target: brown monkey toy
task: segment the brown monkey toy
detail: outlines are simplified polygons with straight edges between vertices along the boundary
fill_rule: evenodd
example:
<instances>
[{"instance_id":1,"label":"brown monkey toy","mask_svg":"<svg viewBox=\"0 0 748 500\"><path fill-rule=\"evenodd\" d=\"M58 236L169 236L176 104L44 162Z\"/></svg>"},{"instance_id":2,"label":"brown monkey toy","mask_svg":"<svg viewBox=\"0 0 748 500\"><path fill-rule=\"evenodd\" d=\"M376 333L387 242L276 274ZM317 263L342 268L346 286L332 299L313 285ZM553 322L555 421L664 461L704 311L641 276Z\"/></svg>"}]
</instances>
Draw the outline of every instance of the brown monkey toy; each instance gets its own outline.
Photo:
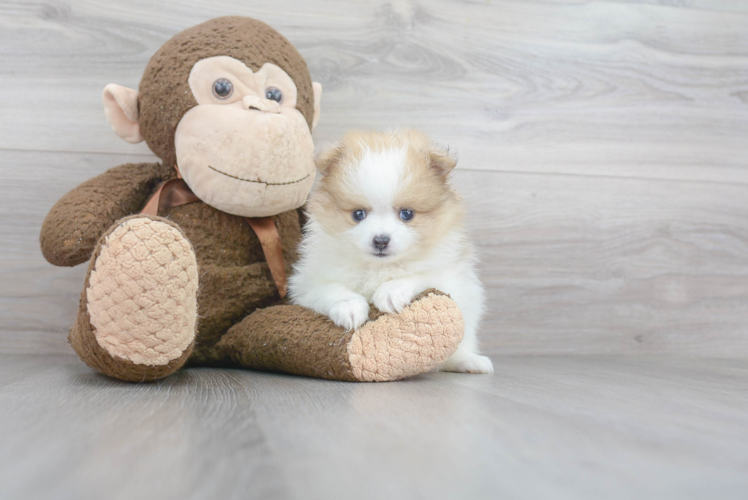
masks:
<instances>
[{"instance_id":1,"label":"brown monkey toy","mask_svg":"<svg viewBox=\"0 0 748 500\"><path fill-rule=\"evenodd\" d=\"M43 254L52 265L71 266L90 261L77 317L68 339L83 361L108 376L127 381L149 381L168 376L186 364L242 367L349 381L387 381L411 376L438 367L458 347L463 329L461 314L452 299L434 290L422 294L399 315L372 312L369 322L349 333L313 311L285 303L286 276L296 258L303 217L301 210L316 176L311 132L319 117L321 86L312 82L305 61L287 39L262 22L246 17L223 17L187 29L166 42L150 60L137 91L109 84L103 94L105 113L115 132L130 143L145 141L162 163L127 164L111 169L74 189L56 203L44 221L40 238Z\"/></svg>"}]
</instances>

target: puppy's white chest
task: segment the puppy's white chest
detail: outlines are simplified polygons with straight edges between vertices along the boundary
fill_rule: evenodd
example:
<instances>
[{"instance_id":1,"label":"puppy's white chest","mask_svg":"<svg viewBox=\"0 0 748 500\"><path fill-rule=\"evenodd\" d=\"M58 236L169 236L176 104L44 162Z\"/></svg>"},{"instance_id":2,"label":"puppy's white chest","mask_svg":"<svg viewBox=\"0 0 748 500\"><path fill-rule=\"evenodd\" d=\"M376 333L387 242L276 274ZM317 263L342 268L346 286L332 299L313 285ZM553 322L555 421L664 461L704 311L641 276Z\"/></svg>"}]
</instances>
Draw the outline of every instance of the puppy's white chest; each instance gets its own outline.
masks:
<instances>
[{"instance_id":1,"label":"puppy's white chest","mask_svg":"<svg viewBox=\"0 0 748 500\"><path fill-rule=\"evenodd\" d=\"M378 288L384 283L396 279L403 279L411 274L399 267L389 266L378 269L371 270L363 275L357 284L355 291L370 300Z\"/></svg>"}]
</instances>

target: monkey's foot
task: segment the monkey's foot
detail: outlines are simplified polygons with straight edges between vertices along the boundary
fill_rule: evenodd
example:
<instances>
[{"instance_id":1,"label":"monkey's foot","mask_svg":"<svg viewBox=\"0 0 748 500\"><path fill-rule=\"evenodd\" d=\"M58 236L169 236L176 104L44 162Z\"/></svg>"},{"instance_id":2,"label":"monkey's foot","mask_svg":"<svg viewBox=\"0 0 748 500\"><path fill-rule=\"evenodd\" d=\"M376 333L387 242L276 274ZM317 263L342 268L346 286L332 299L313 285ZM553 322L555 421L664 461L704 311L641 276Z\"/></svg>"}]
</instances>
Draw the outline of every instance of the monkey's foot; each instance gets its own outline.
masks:
<instances>
[{"instance_id":1,"label":"monkey's foot","mask_svg":"<svg viewBox=\"0 0 748 500\"><path fill-rule=\"evenodd\" d=\"M368 322L353 332L348 332L332 323L328 318L300 306L282 305L258 310L230 329L217 346L230 359L241 366L254 369L277 371L336 380L361 381L392 381L427 372L441 365L457 348L462 338L464 330L462 315L454 301L446 295L433 289L419 295L400 314L384 314L378 311L373 311Z\"/></svg>"},{"instance_id":2,"label":"monkey's foot","mask_svg":"<svg viewBox=\"0 0 748 500\"><path fill-rule=\"evenodd\" d=\"M358 381L389 381L405 378L429 371L441 365L457 348L464 332L462 315L456 304L450 297L435 290L430 290L419 295L400 314L383 314L375 311L371 320L355 331L347 347L352 373Z\"/></svg>"},{"instance_id":3,"label":"monkey's foot","mask_svg":"<svg viewBox=\"0 0 748 500\"><path fill-rule=\"evenodd\" d=\"M191 352L194 342L197 313L197 296L198 278L196 258L191 245L176 225L160 217L135 216L119 220L100 240L91 260L77 320L70 333L70 342L83 361L107 375L118 379L130 381L147 381L165 377L181 367Z\"/></svg>"}]
</instances>

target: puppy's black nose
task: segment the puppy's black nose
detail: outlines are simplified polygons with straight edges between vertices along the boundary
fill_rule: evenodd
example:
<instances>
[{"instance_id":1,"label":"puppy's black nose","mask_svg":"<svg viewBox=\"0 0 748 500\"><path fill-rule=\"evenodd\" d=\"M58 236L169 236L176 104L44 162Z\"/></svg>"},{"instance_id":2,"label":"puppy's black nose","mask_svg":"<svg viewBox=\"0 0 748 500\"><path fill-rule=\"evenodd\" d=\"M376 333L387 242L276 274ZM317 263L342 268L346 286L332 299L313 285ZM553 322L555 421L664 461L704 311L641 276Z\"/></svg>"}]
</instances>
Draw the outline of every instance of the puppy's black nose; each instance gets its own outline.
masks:
<instances>
[{"instance_id":1,"label":"puppy's black nose","mask_svg":"<svg viewBox=\"0 0 748 500\"><path fill-rule=\"evenodd\" d=\"M384 250L387 246L390 240L389 236L383 235L378 235L380 236L375 236L373 239L373 245L379 250Z\"/></svg>"}]
</instances>

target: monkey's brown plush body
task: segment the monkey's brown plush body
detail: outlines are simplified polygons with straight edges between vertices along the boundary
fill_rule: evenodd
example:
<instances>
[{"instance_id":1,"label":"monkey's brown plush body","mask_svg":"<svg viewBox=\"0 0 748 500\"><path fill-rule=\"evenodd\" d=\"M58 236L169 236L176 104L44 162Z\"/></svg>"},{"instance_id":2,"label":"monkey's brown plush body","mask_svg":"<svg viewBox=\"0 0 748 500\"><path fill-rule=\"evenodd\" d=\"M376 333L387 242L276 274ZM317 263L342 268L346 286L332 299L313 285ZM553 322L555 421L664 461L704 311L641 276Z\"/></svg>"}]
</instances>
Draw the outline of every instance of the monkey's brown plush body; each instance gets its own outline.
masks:
<instances>
[{"instance_id":1,"label":"monkey's brown plush body","mask_svg":"<svg viewBox=\"0 0 748 500\"><path fill-rule=\"evenodd\" d=\"M127 164L110 170L69 192L52 208L43 226L40 239L44 255L54 265L71 266L90 261L77 319L70 333L70 342L83 361L105 374L126 381L149 381L167 376L186 364L236 366L342 380L363 381L396 380L438 367L457 347L462 335L462 316L452 300L436 291L424 292L399 315L372 314L369 322L354 332L346 332L321 315L282 300L275 269L271 274L265 246L246 219L273 217L287 274L297 257L303 216L298 208L307 196L314 174L309 172L311 133L319 111L319 88L313 85L304 61L287 40L263 23L247 18L218 18L180 33L164 45L148 64L139 92L109 85L103 96L109 119L118 135L132 142L145 141L164 163ZM152 196L158 201L160 187L180 173L195 198L181 205L167 205L157 215L141 213ZM229 123L237 116L236 134L227 133L217 139L210 134ZM235 101L224 98L225 80L231 81ZM204 81L213 86L215 101L204 90ZM261 78L259 98L251 88Z\"/></svg>"}]
</instances>

